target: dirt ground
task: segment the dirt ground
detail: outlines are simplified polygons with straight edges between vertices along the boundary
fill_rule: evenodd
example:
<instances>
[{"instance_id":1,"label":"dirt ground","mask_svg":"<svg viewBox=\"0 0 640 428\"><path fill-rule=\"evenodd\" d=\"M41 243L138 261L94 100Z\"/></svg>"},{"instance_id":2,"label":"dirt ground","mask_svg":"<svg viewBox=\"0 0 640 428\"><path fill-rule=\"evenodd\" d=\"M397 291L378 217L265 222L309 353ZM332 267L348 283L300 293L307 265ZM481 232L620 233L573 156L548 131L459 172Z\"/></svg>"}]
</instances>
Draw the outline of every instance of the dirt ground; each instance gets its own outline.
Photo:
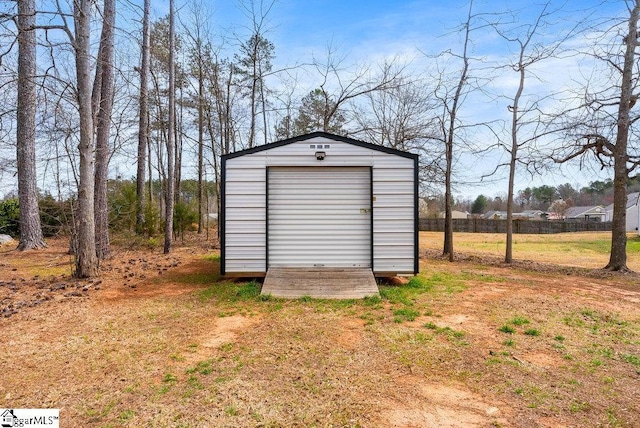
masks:
<instances>
[{"instance_id":1,"label":"dirt ground","mask_svg":"<svg viewBox=\"0 0 640 428\"><path fill-rule=\"evenodd\" d=\"M420 266L424 287L408 296L395 286L385 286L378 301L343 302L242 298L243 282L224 282L219 275L215 244L193 239L165 256L160 250L114 246L114 257L102 264L100 279L78 281L70 276L73 263L66 239L49 239L47 249L21 253L11 243L0 247L0 331L3 337L0 352L0 408L60 408L61 427L165 426L170 427L266 426L431 427L521 427L640 426L640 277L531 261L505 266L496 257L461 254L454 264L440 259L436 251L424 248Z\"/></svg>"}]
</instances>

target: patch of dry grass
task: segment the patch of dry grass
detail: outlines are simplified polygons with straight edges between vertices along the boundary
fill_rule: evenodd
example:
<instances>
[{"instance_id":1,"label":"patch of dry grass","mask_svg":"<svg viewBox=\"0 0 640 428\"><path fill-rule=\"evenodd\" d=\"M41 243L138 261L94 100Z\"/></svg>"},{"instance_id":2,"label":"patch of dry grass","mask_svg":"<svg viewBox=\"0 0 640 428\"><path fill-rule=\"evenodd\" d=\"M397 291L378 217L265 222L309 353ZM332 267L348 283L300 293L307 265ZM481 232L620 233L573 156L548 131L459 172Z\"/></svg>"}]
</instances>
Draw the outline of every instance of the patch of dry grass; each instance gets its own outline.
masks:
<instances>
[{"instance_id":1,"label":"patch of dry grass","mask_svg":"<svg viewBox=\"0 0 640 428\"><path fill-rule=\"evenodd\" d=\"M2 257L0 264L0 268L8 272L28 271L31 276L48 277L52 276L69 275L73 272L74 266L73 255L58 253L52 255L45 252L47 250L34 250L30 252L23 252L15 250L16 242L15 245L11 244L5 244L0 247L0 253Z\"/></svg>"},{"instance_id":2,"label":"patch of dry grass","mask_svg":"<svg viewBox=\"0 0 640 428\"><path fill-rule=\"evenodd\" d=\"M623 276L592 277L483 264L473 260L451 263L438 259L421 260L421 274L402 286L381 284L381 298L341 301L301 299L293 301L259 297L256 282L225 282L218 277L219 259L184 249L169 258L159 255L122 252L123 260L113 260L103 278L102 289L83 298L57 299L0 321L6 345L0 350L0 362L5 374L0 387L0 407L60 407L62 425L73 427L136 427L443 426L636 426L640 412L637 382L640 377L640 291ZM499 330L507 324L512 330L509 334Z\"/></svg>"}]
</instances>

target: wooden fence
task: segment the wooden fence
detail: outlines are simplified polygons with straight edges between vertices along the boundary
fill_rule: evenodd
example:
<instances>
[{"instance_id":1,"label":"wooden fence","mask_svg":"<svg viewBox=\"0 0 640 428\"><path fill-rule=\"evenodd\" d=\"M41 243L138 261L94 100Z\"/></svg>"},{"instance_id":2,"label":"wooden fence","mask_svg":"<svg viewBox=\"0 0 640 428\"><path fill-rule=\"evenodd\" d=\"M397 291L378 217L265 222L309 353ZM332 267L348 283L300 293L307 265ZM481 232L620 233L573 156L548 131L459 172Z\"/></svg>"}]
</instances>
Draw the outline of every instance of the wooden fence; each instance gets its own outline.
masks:
<instances>
[{"instance_id":1,"label":"wooden fence","mask_svg":"<svg viewBox=\"0 0 640 428\"><path fill-rule=\"evenodd\" d=\"M573 232L596 231L611 231L612 227L612 222L599 222L589 221L585 222L547 221L540 221L513 219L513 233L522 234L547 234ZM500 220L471 218L469 219L452 219L454 232L487 233L506 233L506 220ZM419 230L424 231L444 231L444 219L431 219L421 218L419 221Z\"/></svg>"}]
</instances>

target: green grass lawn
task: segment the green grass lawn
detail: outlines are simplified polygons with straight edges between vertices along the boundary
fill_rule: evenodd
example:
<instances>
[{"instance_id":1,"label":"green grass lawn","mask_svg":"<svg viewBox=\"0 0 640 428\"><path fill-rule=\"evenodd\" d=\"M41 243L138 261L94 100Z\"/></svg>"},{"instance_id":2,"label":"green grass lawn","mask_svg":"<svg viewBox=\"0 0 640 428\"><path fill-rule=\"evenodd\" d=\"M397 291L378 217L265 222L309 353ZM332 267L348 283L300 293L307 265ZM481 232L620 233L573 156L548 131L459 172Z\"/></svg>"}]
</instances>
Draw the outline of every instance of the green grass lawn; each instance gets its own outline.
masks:
<instances>
[{"instance_id":1,"label":"green grass lawn","mask_svg":"<svg viewBox=\"0 0 640 428\"><path fill-rule=\"evenodd\" d=\"M570 266L589 268L600 268L607 265L611 243L610 232L580 232L576 233L548 234L544 235L514 234L513 239L513 253L514 259L526 260ZM454 233L454 251L464 253L504 257L506 237L504 234L492 234ZM628 265L632 270L640 271L640 237L635 233L628 233L627 249ZM432 249L441 250L443 234L439 232L420 232L420 248L425 249Z\"/></svg>"}]
</instances>

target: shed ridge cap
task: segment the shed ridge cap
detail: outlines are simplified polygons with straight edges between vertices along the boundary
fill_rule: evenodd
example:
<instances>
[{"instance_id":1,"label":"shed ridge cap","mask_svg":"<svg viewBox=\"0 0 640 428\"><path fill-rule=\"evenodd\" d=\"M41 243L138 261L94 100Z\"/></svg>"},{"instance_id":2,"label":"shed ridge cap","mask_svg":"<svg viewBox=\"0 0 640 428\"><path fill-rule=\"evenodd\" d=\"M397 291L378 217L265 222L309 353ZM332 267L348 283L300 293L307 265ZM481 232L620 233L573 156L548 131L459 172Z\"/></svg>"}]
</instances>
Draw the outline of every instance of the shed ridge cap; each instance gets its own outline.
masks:
<instances>
[{"instance_id":1,"label":"shed ridge cap","mask_svg":"<svg viewBox=\"0 0 640 428\"><path fill-rule=\"evenodd\" d=\"M371 143L344 136L329 133L322 131L316 131L311 133L297 136L283 140L278 141L222 155L222 159L230 159L287 145L294 143L306 141L315 138L324 138L335 141L354 145L394 155L412 159L417 159L418 155L413 153Z\"/></svg>"}]
</instances>

